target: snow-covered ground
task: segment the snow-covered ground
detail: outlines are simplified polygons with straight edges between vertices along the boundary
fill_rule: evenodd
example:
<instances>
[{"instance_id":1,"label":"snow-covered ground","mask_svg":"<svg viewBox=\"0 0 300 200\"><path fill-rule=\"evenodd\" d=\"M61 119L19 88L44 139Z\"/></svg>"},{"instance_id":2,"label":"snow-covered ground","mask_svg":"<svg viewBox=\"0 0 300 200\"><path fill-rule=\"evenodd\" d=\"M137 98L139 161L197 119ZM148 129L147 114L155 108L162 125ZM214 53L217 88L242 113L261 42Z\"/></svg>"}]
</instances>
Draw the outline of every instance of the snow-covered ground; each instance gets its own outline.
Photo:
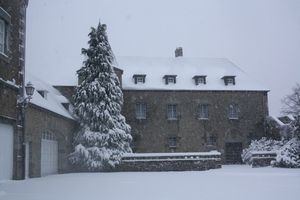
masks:
<instances>
[{"instance_id":1,"label":"snow-covered ground","mask_svg":"<svg viewBox=\"0 0 300 200\"><path fill-rule=\"evenodd\" d=\"M41 178L37 178L21 181L14 181L0 182L0 200L86 200L92 199L107 200L177 200L182 200L186 199L191 200L254 200L300 200L300 169L260 168L252 168L248 166L237 165L235 166L224 166L220 169L198 172L151 172L107 173L87 173L56 175Z\"/></svg>"}]
</instances>

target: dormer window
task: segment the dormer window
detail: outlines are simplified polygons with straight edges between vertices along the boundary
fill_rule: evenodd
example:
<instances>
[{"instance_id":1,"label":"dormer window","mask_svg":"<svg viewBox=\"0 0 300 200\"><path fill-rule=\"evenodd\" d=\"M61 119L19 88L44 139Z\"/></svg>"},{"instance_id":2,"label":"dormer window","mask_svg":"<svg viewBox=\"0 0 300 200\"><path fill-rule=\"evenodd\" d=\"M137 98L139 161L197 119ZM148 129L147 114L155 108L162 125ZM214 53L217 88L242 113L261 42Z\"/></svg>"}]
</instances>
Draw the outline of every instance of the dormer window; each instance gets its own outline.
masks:
<instances>
[{"instance_id":1,"label":"dormer window","mask_svg":"<svg viewBox=\"0 0 300 200\"><path fill-rule=\"evenodd\" d=\"M198 85L205 85L206 83L206 76L203 75L199 76L197 75L192 78L195 80L195 84Z\"/></svg>"},{"instance_id":2,"label":"dormer window","mask_svg":"<svg viewBox=\"0 0 300 200\"><path fill-rule=\"evenodd\" d=\"M227 86L228 85L235 85L235 76L225 76L221 78L224 80L224 84Z\"/></svg>"},{"instance_id":3,"label":"dormer window","mask_svg":"<svg viewBox=\"0 0 300 200\"><path fill-rule=\"evenodd\" d=\"M135 74L134 76L133 74L134 83L136 84L141 83L145 83L145 79L146 75L144 74Z\"/></svg>"},{"instance_id":4,"label":"dormer window","mask_svg":"<svg viewBox=\"0 0 300 200\"><path fill-rule=\"evenodd\" d=\"M62 103L63 107L67 110L71 109L70 108L70 103Z\"/></svg>"},{"instance_id":5,"label":"dormer window","mask_svg":"<svg viewBox=\"0 0 300 200\"><path fill-rule=\"evenodd\" d=\"M44 90L37 90L38 93L45 99L47 99L47 95L48 91Z\"/></svg>"},{"instance_id":6,"label":"dormer window","mask_svg":"<svg viewBox=\"0 0 300 200\"><path fill-rule=\"evenodd\" d=\"M163 77L165 80L165 84L175 84L176 82L176 75L166 75Z\"/></svg>"}]
</instances>

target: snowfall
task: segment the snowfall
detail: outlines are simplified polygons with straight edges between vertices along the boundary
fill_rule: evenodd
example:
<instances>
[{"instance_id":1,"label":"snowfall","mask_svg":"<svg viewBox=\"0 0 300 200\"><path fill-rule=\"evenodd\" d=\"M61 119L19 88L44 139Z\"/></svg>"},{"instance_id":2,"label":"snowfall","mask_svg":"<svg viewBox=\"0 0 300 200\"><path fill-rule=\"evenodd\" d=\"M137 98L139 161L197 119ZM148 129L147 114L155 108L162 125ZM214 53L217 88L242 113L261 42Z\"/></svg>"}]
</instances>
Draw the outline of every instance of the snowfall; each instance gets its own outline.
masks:
<instances>
[{"instance_id":1,"label":"snowfall","mask_svg":"<svg viewBox=\"0 0 300 200\"><path fill-rule=\"evenodd\" d=\"M289 169L265 167L266 168L253 168L243 165L226 165L219 169L204 171L180 172L133 172L111 173L85 173L54 175L40 178L36 178L19 181L4 181L0 182L0 200L75 200L94 199L117 200L121 199L130 200L181 200L185 199L192 200L255 200L300 200L300 169Z\"/></svg>"}]
</instances>

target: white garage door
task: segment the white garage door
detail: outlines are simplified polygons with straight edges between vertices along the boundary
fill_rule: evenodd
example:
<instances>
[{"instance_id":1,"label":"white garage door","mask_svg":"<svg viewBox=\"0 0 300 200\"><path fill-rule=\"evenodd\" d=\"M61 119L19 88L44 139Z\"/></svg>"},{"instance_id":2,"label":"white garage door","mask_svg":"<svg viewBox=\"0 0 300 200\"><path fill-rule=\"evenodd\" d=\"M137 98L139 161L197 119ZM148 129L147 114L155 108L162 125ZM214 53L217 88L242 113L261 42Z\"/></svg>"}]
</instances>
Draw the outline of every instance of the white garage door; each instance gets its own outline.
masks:
<instances>
[{"instance_id":1,"label":"white garage door","mask_svg":"<svg viewBox=\"0 0 300 200\"><path fill-rule=\"evenodd\" d=\"M0 180L5 180L12 179L13 173L13 127L9 125L3 124L0 123Z\"/></svg>"},{"instance_id":2,"label":"white garage door","mask_svg":"<svg viewBox=\"0 0 300 200\"><path fill-rule=\"evenodd\" d=\"M58 143L54 134L49 132L45 132L47 133L44 133L41 142L41 176L49 175L52 174L56 174L58 171Z\"/></svg>"}]
</instances>

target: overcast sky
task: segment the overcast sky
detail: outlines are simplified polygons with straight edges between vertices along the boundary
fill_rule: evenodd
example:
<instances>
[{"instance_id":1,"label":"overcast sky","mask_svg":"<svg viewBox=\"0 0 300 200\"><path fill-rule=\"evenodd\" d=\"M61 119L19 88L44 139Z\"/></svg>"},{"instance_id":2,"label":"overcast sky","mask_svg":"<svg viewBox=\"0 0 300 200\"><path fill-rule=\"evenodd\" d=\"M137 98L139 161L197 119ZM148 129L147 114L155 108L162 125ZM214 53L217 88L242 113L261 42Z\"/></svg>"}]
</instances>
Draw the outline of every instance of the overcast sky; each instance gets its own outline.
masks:
<instances>
[{"instance_id":1,"label":"overcast sky","mask_svg":"<svg viewBox=\"0 0 300 200\"><path fill-rule=\"evenodd\" d=\"M115 54L120 56L147 56L170 57L174 56L174 49L179 46L183 47L185 57L220 57L229 59L271 90L269 96L270 114L278 116L281 108L281 99L286 95L291 93L291 89L296 83L300 83L300 0L164 0L30 0L27 12L27 32L26 67L28 71L52 84L71 84L74 80L76 70L80 68L82 62L81 47L87 47L88 35L91 26L96 26L100 19L102 23L107 24L109 40Z\"/></svg>"}]
</instances>

